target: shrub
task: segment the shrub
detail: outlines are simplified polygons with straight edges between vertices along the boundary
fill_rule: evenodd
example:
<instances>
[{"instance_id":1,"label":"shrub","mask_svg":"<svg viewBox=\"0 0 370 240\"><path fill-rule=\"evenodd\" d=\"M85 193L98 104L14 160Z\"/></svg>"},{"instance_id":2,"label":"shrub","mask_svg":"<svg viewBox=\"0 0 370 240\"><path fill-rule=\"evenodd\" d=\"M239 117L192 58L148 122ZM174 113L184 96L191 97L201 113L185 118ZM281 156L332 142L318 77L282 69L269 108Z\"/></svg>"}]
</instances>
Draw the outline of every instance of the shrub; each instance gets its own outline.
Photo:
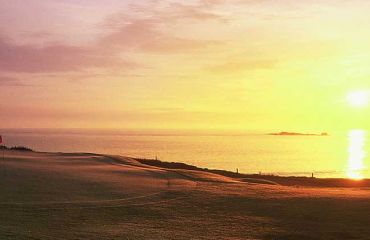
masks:
<instances>
[{"instance_id":1,"label":"shrub","mask_svg":"<svg viewBox=\"0 0 370 240\"><path fill-rule=\"evenodd\" d=\"M10 150L18 151L33 152L33 150L27 147L21 146L13 146L15 147L11 147Z\"/></svg>"}]
</instances>

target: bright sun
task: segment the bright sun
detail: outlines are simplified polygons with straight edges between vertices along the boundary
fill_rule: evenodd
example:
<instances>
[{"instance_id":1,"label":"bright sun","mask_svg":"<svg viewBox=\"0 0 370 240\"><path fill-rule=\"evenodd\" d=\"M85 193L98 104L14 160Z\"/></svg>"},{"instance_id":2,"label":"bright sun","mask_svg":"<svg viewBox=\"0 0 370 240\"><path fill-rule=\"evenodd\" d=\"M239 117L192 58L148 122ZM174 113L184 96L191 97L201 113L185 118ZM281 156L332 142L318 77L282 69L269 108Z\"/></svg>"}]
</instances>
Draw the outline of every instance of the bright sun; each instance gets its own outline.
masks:
<instances>
[{"instance_id":1,"label":"bright sun","mask_svg":"<svg viewBox=\"0 0 370 240\"><path fill-rule=\"evenodd\" d=\"M355 107L364 107L368 105L369 103L370 98L369 91L361 90L360 91L356 91L350 92L347 96L347 100L349 103L351 105Z\"/></svg>"}]
</instances>

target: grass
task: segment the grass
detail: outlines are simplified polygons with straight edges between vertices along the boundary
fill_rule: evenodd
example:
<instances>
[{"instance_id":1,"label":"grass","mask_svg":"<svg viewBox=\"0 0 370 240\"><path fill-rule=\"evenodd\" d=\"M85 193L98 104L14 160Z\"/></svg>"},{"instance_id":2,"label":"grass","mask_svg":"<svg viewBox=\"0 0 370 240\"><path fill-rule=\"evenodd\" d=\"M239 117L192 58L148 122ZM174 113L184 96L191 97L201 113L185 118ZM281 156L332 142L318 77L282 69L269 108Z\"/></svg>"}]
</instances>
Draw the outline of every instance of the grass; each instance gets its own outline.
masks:
<instances>
[{"instance_id":1,"label":"grass","mask_svg":"<svg viewBox=\"0 0 370 240\"><path fill-rule=\"evenodd\" d=\"M124 157L120 158L119 165L109 157L91 154L71 154L6 151L5 161L0 163L0 239L9 240L41 239L50 240L61 239L70 240L89 239L94 240L135 239L197 239L201 240L222 239L286 240L297 239L310 240L369 239L370 231L368 227L370 220L370 199L369 190L356 188L320 188L258 184L253 184L241 182L231 183L208 181L197 181L176 173L186 174L190 170L160 169L151 166L126 164ZM206 179L210 172L196 171ZM185 165L166 165L180 167ZM130 164L132 159L127 159ZM163 163L153 162L158 165Z\"/></svg>"},{"instance_id":2,"label":"grass","mask_svg":"<svg viewBox=\"0 0 370 240\"><path fill-rule=\"evenodd\" d=\"M370 187L370 179L356 180L336 178L326 178L326 179L306 177L297 177L291 176L289 177L283 176L256 174L247 174L239 173L223 170L211 169L205 168L201 168L191 165L183 163L173 162L166 162L156 159L152 159L134 158L139 162L146 165L164 168L169 169L177 169L192 170L212 173L232 178L240 179L249 182L256 182L256 180L263 180L263 183L268 184L278 184L288 186L302 186L325 187ZM262 183L261 181L257 181L258 183Z\"/></svg>"}]
</instances>

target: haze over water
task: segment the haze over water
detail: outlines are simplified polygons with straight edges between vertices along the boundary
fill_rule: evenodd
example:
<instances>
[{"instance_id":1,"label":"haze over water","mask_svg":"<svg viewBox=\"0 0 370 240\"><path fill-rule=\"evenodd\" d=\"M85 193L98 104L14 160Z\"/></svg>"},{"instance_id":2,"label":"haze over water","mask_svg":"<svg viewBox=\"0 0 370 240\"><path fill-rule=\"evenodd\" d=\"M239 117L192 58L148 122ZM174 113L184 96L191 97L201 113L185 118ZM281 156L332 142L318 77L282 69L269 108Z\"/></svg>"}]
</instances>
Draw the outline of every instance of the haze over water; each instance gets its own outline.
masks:
<instances>
[{"instance_id":1,"label":"haze over water","mask_svg":"<svg viewBox=\"0 0 370 240\"><path fill-rule=\"evenodd\" d=\"M369 136L365 130L352 130L348 132L338 132L325 137L313 136L274 136L266 135L265 132L233 133L186 132L156 131L68 130L40 130L28 129L24 130L1 130L7 146L20 145L28 146L38 151L85 152L112 154L144 158L156 158L165 161L183 162L201 167L230 170L235 172L238 167L240 173L257 173L287 175L310 176L313 171L315 177L332 177L369 178L370 174L368 168L370 161L367 154L370 150Z\"/></svg>"}]
</instances>

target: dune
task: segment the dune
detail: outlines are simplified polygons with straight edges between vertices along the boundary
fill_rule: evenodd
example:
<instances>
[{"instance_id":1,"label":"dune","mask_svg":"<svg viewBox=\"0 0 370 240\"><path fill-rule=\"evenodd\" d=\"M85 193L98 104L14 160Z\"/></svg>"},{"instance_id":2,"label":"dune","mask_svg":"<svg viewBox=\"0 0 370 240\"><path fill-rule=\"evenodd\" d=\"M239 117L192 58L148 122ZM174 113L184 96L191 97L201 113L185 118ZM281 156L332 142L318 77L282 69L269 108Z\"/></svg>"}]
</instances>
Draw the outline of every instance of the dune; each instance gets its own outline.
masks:
<instances>
[{"instance_id":1,"label":"dune","mask_svg":"<svg viewBox=\"0 0 370 240\"><path fill-rule=\"evenodd\" d=\"M5 151L5 160L0 160L0 239L167 239L369 239L370 231L368 227L370 220L370 188L365 184L341 185L339 180L317 180L290 178L265 179L257 176L249 176L233 177L212 172L193 169L167 168L147 165L128 157L83 153L52 153ZM313 180L316 184L306 184Z\"/></svg>"}]
</instances>

